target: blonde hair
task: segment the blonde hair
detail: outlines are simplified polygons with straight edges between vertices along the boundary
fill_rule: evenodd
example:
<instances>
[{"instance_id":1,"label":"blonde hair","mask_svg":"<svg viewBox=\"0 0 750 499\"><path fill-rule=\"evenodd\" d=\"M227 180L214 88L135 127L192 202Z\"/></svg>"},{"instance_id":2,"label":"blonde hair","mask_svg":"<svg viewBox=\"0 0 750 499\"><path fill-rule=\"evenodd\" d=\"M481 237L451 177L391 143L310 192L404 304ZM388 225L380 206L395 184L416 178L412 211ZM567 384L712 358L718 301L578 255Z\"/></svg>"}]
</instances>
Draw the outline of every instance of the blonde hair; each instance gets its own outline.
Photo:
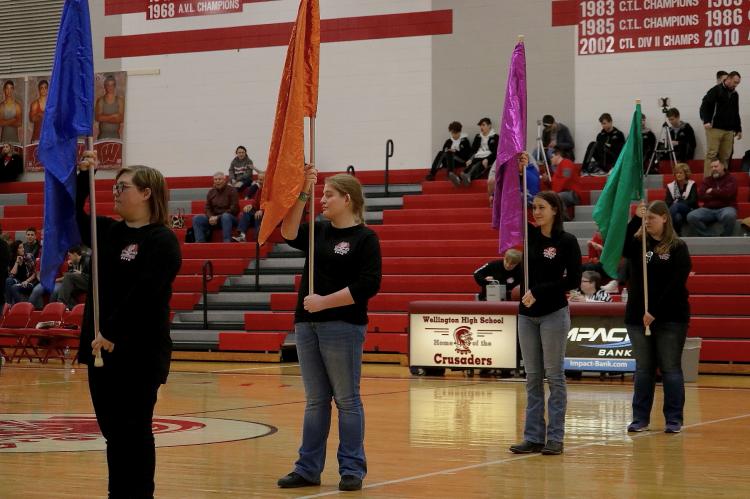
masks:
<instances>
[{"instance_id":1,"label":"blonde hair","mask_svg":"<svg viewBox=\"0 0 750 499\"><path fill-rule=\"evenodd\" d=\"M656 254L665 254L682 242L674 228L669 208L664 201L660 200L652 201L648 206L647 211L658 216L664 216L665 220L662 237L655 249ZM636 236L639 240L642 236L642 232L640 228Z\"/></svg>"},{"instance_id":2,"label":"blonde hair","mask_svg":"<svg viewBox=\"0 0 750 499\"><path fill-rule=\"evenodd\" d=\"M676 174L678 171L684 173L686 180L691 178L691 173L692 173L689 165L685 163L677 163L673 169L673 174Z\"/></svg>"},{"instance_id":3,"label":"blonde hair","mask_svg":"<svg viewBox=\"0 0 750 499\"><path fill-rule=\"evenodd\" d=\"M365 223L365 202L361 184L357 178L348 174L337 174L325 179L325 184L330 186L343 195L349 195L351 202L351 209L357 222L363 224Z\"/></svg>"},{"instance_id":4,"label":"blonde hair","mask_svg":"<svg viewBox=\"0 0 750 499\"><path fill-rule=\"evenodd\" d=\"M141 192L147 188L152 192L149 198L150 222L164 225L168 225L169 217L168 205L169 195L165 179L159 170L143 165L133 165L121 168L116 175L116 181L124 174L128 173L132 174L132 182Z\"/></svg>"},{"instance_id":5,"label":"blonde hair","mask_svg":"<svg viewBox=\"0 0 750 499\"><path fill-rule=\"evenodd\" d=\"M522 252L516 249L512 248L506 251L504 255L504 260L511 264L517 265L521 262L523 257Z\"/></svg>"}]
</instances>

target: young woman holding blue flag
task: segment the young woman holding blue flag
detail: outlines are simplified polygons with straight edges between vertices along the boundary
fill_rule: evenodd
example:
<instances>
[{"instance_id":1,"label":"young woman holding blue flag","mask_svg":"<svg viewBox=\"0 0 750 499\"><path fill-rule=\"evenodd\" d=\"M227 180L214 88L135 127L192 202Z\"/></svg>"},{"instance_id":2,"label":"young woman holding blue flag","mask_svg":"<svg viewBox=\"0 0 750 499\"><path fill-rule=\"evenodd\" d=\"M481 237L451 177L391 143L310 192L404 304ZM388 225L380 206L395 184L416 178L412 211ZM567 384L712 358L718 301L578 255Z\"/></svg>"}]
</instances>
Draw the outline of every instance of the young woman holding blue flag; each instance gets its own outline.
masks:
<instances>
[{"instance_id":1,"label":"young woman holding blue flag","mask_svg":"<svg viewBox=\"0 0 750 499\"><path fill-rule=\"evenodd\" d=\"M89 386L98 424L106 440L110 498L151 498L154 492L155 448L152 426L153 413L159 386L166 382L170 365L172 344L169 332L170 301L173 281L181 265L180 246L174 233L167 227L168 213L168 192L162 173L143 165L121 168L116 177L113 192L116 212L123 218L119 221L105 217L96 217L98 250L100 332L95 336L92 305L93 289L89 289L80 342L79 360L89 365ZM89 195L89 176L96 160L94 152L86 152L79 166L76 205L78 224L84 244L91 245L90 218L84 211L84 205ZM104 361L103 367L94 367L94 358L100 351Z\"/></svg>"}]
</instances>

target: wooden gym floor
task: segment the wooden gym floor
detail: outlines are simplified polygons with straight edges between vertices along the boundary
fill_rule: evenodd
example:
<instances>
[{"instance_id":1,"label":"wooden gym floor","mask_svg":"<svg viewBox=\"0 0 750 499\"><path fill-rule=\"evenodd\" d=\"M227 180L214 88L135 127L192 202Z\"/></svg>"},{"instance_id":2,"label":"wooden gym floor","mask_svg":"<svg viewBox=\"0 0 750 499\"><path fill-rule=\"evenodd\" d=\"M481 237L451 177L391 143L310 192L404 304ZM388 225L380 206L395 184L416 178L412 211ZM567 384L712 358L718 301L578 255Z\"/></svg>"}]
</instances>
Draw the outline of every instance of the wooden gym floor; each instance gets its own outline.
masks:
<instances>
[{"instance_id":1,"label":"wooden gym floor","mask_svg":"<svg viewBox=\"0 0 750 499\"><path fill-rule=\"evenodd\" d=\"M468 378L457 372L442 378L412 378L403 366L366 364L363 369L362 392L366 413L366 447L369 469L363 492L339 493L336 454L337 436L335 418L329 441L328 462L321 487L287 490L277 489L276 479L292 470L299 441L305 399L297 365L287 365L175 362L169 383L162 388L156 412L160 418L208 421L217 434L188 438L191 430L175 436L178 446L157 448L157 498L323 497L336 495L377 498L577 498L603 497L618 498L750 497L750 376L701 376L697 384L687 384L686 421L682 435L663 434L660 387L657 392L651 432L627 435L632 387L631 381L590 379L570 384L564 456L515 456L506 448L521 438L525 400L523 381ZM79 450L62 435L41 434L32 440L29 452L10 452L15 446L8 420L27 414L54 416L92 413L84 368L68 372L58 366L6 365L0 374L0 498L106 498L106 465L104 452ZM264 436L234 440L231 427L236 421L262 423ZM16 434L34 433L40 426L14 423ZM66 447L65 451L40 451L51 440Z\"/></svg>"}]
</instances>

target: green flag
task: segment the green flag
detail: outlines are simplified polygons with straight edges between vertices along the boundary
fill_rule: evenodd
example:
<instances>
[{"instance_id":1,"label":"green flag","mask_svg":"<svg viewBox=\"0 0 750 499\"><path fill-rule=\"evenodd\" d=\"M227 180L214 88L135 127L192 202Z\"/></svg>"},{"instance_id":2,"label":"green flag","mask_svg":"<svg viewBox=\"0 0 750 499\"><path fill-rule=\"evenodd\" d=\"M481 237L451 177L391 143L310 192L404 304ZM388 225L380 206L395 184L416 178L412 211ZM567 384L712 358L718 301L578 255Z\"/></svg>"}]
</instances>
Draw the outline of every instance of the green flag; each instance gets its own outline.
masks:
<instances>
[{"instance_id":1,"label":"green flag","mask_svg":"<svg viewBox=\"0 0 750 499\"><path fill-rule=\"evenodd\" d=\"M617 268L622 255L625 236L630 214L631 201L641 199L643 187L643 143L641 131L641 105L637 104L633 116L628 138L609 176L603 191L596 204L593 213L593 218L600 230L604 243L602 254L600 260L607 274L611 276L617 276Z\"/></svg>"}]
</instances>

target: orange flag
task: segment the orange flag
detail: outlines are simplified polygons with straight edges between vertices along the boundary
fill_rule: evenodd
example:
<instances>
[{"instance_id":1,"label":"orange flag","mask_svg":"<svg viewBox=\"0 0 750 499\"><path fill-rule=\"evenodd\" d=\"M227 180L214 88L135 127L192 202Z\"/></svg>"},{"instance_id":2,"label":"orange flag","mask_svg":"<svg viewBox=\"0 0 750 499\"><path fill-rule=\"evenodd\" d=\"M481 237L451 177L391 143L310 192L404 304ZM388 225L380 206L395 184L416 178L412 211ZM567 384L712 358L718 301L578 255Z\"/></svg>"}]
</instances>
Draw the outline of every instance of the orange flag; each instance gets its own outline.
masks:
<instances>
[{"instance_id":1,"label":"orange flag","mask_svg":"<svg viewBox=\"0 0 750 499\"><path fill-rule=\"evenodd\" d=\"M262 245L283 219L297 200L304 184L304 117L315 117L317 109L319 68L320 26L319 0L301 0L296 23L292 30L278 98L275 120L261 200L261 207L264 212L258 240Z\"/></svg>"}]
</instances>

